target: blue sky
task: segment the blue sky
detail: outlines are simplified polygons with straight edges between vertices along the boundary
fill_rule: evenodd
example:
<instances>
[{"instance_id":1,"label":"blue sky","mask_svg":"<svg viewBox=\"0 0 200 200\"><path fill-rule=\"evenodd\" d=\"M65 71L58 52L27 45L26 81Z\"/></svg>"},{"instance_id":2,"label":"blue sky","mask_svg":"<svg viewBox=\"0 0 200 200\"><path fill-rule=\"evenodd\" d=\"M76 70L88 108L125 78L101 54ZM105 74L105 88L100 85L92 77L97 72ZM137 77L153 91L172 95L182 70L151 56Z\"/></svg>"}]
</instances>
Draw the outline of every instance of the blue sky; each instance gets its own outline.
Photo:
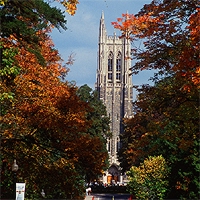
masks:
<instances>
[{"instance_id":1,"label":"blue sky","mask_svg":"<svg viewBox=\"0 0 200 200\"><path fill-rule=\"evenodd\" d=\"M75 60L74 64L70 67L70 71L67 77L67 81L75 81L77 86L80 86L86 84L94 89L94 86L96 81L97 59L98 44L99 26L100 19L102 11L104 12L104 15L107 32L108 35L113 35L114 31L115 31L117 35L121 35L119 31L114 29L114 28L110 23L114 21L124 13L135 14L142 8L144 4L147 4L151 2L151 0L80 0L80 4L78 4L78 9L75 15L71 16L66 13L67 26L68 30L64 31L62 29L61 33L57 30L53 30L51 35L56 49L58 49L61 56L66 62L69 56L72 52L75 56ZM138 75L133 75L133 84L138 85L147 83L150 75L149 72L143 72Z\"/></svg>"}]
</instances>

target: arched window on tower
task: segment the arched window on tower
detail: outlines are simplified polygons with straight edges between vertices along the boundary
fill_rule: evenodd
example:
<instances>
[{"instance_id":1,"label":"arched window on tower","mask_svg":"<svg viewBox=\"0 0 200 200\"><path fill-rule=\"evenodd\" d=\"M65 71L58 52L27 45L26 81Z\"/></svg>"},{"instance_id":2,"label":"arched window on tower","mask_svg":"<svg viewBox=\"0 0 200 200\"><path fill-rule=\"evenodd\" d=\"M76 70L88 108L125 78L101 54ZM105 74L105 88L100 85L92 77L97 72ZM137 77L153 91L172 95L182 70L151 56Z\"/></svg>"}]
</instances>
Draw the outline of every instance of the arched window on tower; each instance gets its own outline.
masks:
<instances>
[{"instance_id":1,"label":"arched window on tower","mask_svg":"<svg viewBox=\"0 0 200 200\"><path fill-rule=\"evenodd\" d=\"M121 68L122 62L121 58L122 58L121 52L118 52L117 58L116 61L116 80L119 81L121 80Z\"/></svg>"},{"instance_id":2,"label":"arched window on tower","mask_svg":"<svg viewBox=\"0 0 200 200\"><path fill-rule=\"evenodd\" d=\"M111 81L112 81L112 77L113 63L113 54L110 50L108 57L108 80Z\"/></svg>"}]
</instances>

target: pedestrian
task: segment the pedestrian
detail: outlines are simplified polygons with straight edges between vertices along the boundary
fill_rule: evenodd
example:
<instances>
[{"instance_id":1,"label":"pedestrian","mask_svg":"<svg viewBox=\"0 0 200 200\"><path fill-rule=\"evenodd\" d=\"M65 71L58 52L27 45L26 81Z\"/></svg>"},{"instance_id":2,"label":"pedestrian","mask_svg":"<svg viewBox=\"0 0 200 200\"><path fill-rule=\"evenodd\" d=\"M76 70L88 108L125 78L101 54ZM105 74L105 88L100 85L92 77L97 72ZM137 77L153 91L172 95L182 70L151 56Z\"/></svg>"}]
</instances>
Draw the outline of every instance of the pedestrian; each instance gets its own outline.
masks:
<instances>
[{"instance_id":1,"label":"pedestrian","mask_svg":"<svg viewBox=\"0 0 200 200\"><path fill-rule=\"evenodd\" d=\"M86 189L86 195L90 195L92 191L90 187Z\"/></svg>"}]
</instances>

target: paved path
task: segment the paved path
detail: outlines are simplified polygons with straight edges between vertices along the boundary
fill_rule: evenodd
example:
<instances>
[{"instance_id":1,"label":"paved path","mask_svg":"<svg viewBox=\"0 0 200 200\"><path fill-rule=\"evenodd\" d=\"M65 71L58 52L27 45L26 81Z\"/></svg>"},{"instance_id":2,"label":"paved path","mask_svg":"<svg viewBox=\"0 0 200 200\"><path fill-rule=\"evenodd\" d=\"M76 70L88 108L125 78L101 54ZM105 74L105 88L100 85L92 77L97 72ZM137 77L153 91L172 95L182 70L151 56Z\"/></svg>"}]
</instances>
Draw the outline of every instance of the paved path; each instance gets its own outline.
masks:
<instances>
[{"instance_id":1,"label":"paved path","mask_svg":"<svg viewBox=\"0 0 200 200\"><path fill-rule=\"evenodd\" d=\"M85 200L129 200L130 196L129 194L93 194L86 196Z\"/></svg>"}]
</instances>

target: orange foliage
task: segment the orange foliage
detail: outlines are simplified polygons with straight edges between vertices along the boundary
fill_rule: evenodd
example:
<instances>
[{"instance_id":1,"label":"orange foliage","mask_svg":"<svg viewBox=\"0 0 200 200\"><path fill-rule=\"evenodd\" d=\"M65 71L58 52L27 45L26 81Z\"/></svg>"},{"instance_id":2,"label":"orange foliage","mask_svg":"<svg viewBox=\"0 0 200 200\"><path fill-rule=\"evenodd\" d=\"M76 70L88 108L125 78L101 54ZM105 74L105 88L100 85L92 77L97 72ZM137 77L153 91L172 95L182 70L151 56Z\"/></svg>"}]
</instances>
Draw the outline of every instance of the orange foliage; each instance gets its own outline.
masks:
<instances>
[{"instance_id":1,"label":"orange foliage","mask_svg":"<svg viewBox=\"0 0 200 200\"><path fill-rule=\"evenodd\" d=\"M195 52L193 50L192 50L186 53L193 54L190 56L197 56L197 61L199 61L200 57L199 51L200 53L200 47L199 43L200 39L200 8L197 8L195 13L190 16L189 26L188 27L190 31L191 43L195 50ZM195 66L195 70L191 70L191 73L188 75L192 77L192 82L200 88L200 63L198 62L199 63L191 62L193 63L189 63L188 67L189 66L193 69ZM194 53L197 52L197 55ZM188 56L187 54L186 56Z\"/></svg>"},{"instance_id":2,"label":"orange foliage","mask_svg":"<svg viewBox=\"0 0 200 200\"><path fill-rule=\"evenodd\" d=\"M120 30L122 31L122 35L127 37L129 39L133 39L134 35L140 35L140 37L145 37L140 34L144 31L149 31L146 33L150 35L156 29L152 29L155 27L155 24L161 21L159 18L154 18L150 15L153 13L149 13L142 16L136 17L135 15L131 14L122 14L122 18L117 18L117 22L112 22L112 26L113 24L115 28Z\"/></svg>"},{"instance_id":3,"label":"orange foliage","mask_svg":"<svg viewBox=\"0 0 200 200\"><path fill-rule=\"evenodd\" d=\"M56 141L59 140L59 143L52 144L53 147L59 149L64 152L68 159L68 163L84 163L85 170L93 170L98 174L106 164L104 162L107 156L105 151L102 152L102 141L97 137L92 137L88 134L84 134L92 123L86 119L86 110L89 111L88 104L80 100L76 94L77 88L61 81L62 75L68 72L67 68L62 66L62 61L57 50L53 49L53 44L50 38L46 35L46 31L41 31L37 33L41 37L40 46L41 54L45 61L45 66L41 65L38 61L38 58L24 47L19 48L19 44L13 35L4 42L4 48L16 47L18 49L18 53L15 57L20 68L20 74L14 80L14 85L11 90L14 90L15 94L15 102L4 117L2 122L8 125L3 134L5 138L18 138L29 135L37 140L37 136L33 136L37 131L44 130L48 132L42 137ZM48 153L43 150L40 154L41 149L36 144L35 151L35 155L48 155ZM64 163L62 161L58 161L58 163ZM87 165L85 162L87 159Z\"/></svg>"},{"instance_id":4,"label":"orange foliage","mask_svg":"<svg viewBox=\"0 0 200 200\"><path fill-rule=\"evenodd\" d=\"M50 129L54 127L59 127L59 122L63 126L68 124L77 124L81 127L84 127L85 123L85 111L82 107L82 104L79 106L75 88L71 88L66 84L61 82L60 79L63 74L67 73L68 69L62 66L61 59L58 53L58 51L53 49L53 44L49 37L41 31L41 33L37 32L43 40L40 43L41 53L45 60L45 67L38 63L38 58L32 53L26 50L24 47L18 48L18 52L16 59L21 70L20 75L15 78L14 83L16 87L15 89L15 97L16 99L12 116L9 112L5 118L7 121L11 117L15 116L15 123L19 125L23 122L35 124L39 127ZM10 42L4 43L4 47L18 47L19 45L16 41L14 36L12 36L6 40ZM64 116L60 108L63 106L63 109L68 109L64 107L65 106L70 108ZM69 105L62 99L65 98ZM63 105L58 105L62 103Z\"/></svg>"},{"instance_id":5,"label":"orange foliage","mask_svg":"<svg viewBox=\"0 0 200 200\"><path fill-rule=\"evenodd\" d=\"M77 9L77 4L79 4L79 1L77 0L56 0L59 2L66 8L66 12L73 16L75 13Z\"/></svg>"},{"instance_id":6,"label":"orange foliage","mask_svg":"<svg viewBox=\"0 0 200 200\"><path fill-rule=\"evenodd\" d=\"M154 50L144 51L141 57L143 58L140 64L140 70L148 69L150 68L161 69L163 65L164 67L167 66L163 71L169 70L169 69L181 76L187 77L189 81L192 80L195 85L199 88L200 74L200 68L199 63L200 53L199 55L200 49L199 41L200 37L200 9L198 8L195 10L197 11L190 15L189 20L188 26L185 28L185 34L188 29L190 32L189 39L186 35L177 32L177 21L173 19L167 20L167 13L166 16L162 12L170 12L170 10L177 9L181 5L180 1L172 4L158 5L152 4L143 6L146 10L142 12L136 16L132 14L122 14L122 18L117 18L117 22L113 22L114 27L122 31L122 36L124 36L131 40L138 39L148 39L143 43L148 49L151 44L155 43ZM170 65L171 59L168 64L164 59L162 61L162 55L159 55L160 52L155 50L158 48L167 53L169 58L174 57L175 62ZM149 66L156 61L150 58L155 59L159 59L159 65L156 64L152 67ZM177 17L184 18L183 12L180 11L180 15ZM174 45L174 48L170 48L170 45ZM163 40L165 40L166 44L161 42ZM188 85L187 88L192 87ZM178 41L182 40L181 43ZM164 50L162 49L167 48Z\"/></svg>"}]
</instances>

